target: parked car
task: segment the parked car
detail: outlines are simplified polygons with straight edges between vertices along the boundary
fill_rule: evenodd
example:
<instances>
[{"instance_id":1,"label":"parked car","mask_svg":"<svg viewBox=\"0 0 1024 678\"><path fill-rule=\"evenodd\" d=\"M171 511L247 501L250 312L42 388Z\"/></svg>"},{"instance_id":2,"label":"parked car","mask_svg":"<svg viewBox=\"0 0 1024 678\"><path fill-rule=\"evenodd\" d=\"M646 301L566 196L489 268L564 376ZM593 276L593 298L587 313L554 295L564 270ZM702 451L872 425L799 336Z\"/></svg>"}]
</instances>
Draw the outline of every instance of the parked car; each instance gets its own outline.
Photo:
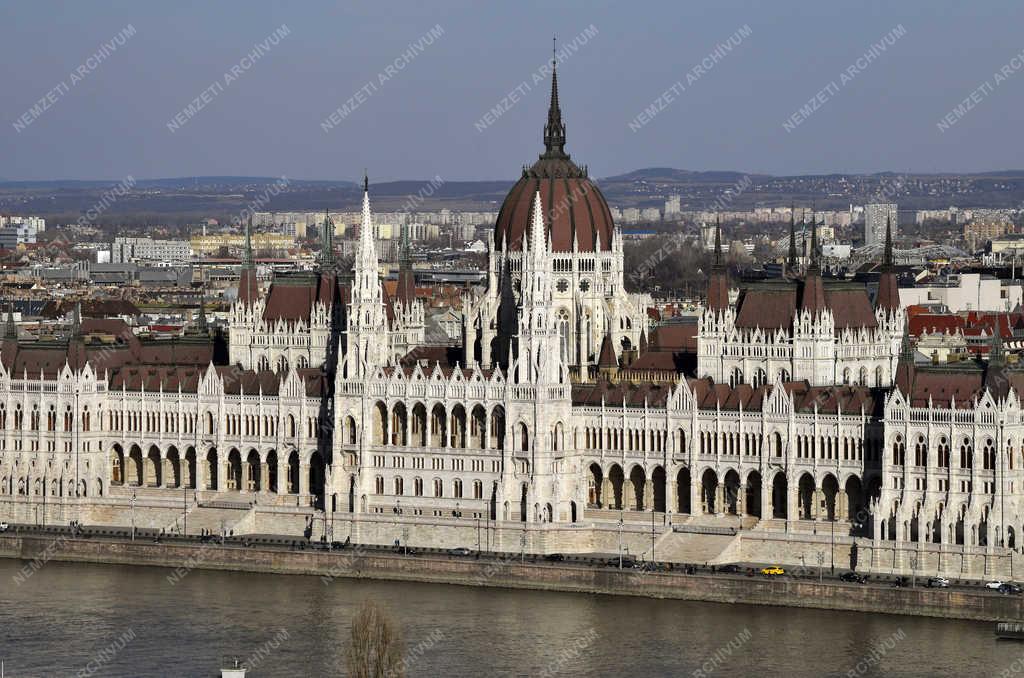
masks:
<instances>
[{"instance_id":1,"label":"parked car","mask_svg":"<svg viewBox=\"0 0 1024 678\"><path fill-rule=\"evenodd\" d=\"M1001 594L1008 595L1020 595L1022 592L1022 588L1021 586L1011 582L1004 583L998 590Z\"/></svg>"},{"instance_id":2,"label":"parked car","mask_svg":"<svg viewBox=\"0 0 1024 678\"><path fill-rule=\"evenodd\" d=\"M565 556L560 553L551 553L553 554L548 554L544 556L544 560L550 562L562 562L565 560Z\"/></svg>"},{"instance_id":3,"label":"parked car","mask_svg":"<svg viewBox=\"0 0 1024 678\"><path fill-rule=\"evenodd\" d=\"M0 522L0 532L6 532L9 528L9 524L6 522Z\"/></svg>"},{"instance_id":4,"label":"parked car","mask_svg":"<svg viewBox=\"0 0 1024 678\"><path fill-rule=\"evenodd\" d=\"M449 550L449 554L457 556L469 556L472 552L469 548L463 547L457 547Z\"/></svg>"},{"instance_id":5,"label":"parked car","mask_svg":"<svg viewBox=\"0 0 1024 678\"><path fill-rule=\"evenodd\" d=\"M865 584L867 579L862 575L855 572L845 572L840 577L841 581L848 583L852 583Z\"/></svg>"},{"instance_id":6,"label":"parked car","mask_svg":"<svg viewBox=\"0 0 1024 678\"><path fill-rule=\"evenodd\" d=\"M785 574L784 569L778 566L769 566L761 569L761 574L768 576L780 576Z\"/></svg>"},{"instance_id":7,"label":"parked car","mask_svg":"<svg viewBox=\"0 0 1024 678\"><path fill-rule=\"evenodd\" d=\"M906 577L901 577L896 578L893 583L893 587L900 588L906 587L910 585L910 580Z\"/></svg>"},{"instance_id":8,"label":"parked car","mask_svg":"<svg viewBox=\"0 0 1024 678\"><path fill-rule=\"evenodd\" d=\"M943 577L932 577L928 579L926 586L930 588L948 588L950 584L949 580Z\"/></svg>"},{"instance_id":9,"label":"parked car","mask_svg":"<svg viewBox=\"0 0 1024 678\"><path fill-rule=\"evenodd\" d=\"M986 583L986 588L994 590L999 590L1006 585L1006 582L997 580Z\"/></svg>"},{"instance_id":10,"label":"parked car","mask_svg":"<svg viewBox=\"0 0 1024 678\"><path fill-rule=\"evenodd\" d=\"M741 569L738 565L732 564L728 564L718 568L718 572L725 573L740 573Z\"/></svg>"}]
</instances>

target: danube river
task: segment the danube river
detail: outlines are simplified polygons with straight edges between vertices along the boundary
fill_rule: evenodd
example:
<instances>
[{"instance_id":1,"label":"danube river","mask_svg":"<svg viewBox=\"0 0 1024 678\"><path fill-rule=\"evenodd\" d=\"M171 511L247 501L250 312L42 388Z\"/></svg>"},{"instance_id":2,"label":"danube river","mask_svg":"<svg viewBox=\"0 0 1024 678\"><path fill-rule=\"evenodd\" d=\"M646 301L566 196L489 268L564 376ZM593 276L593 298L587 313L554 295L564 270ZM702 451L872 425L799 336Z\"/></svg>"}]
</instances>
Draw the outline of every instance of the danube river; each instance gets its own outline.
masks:
<instances>
[{"instance_id":1,"label":"danube river","mask_svg":"<svg viewBox=\"0 0 1024 678\"><path fill-rule=\"evenodd\" d=\"M168 569L50 563L19 584L20 561L0 560L0 653L8 678L35 676L217 676L221 657L234 654L255 664L247 678L342 675L349 620L363 599L375 599L402 628L409 676L965 676L1024 675L1024 644L994 640L993 624L852 613L402 583L338 580L328 583L314 577L195 571L171 585Z\"/></svg>"}]
</instances>

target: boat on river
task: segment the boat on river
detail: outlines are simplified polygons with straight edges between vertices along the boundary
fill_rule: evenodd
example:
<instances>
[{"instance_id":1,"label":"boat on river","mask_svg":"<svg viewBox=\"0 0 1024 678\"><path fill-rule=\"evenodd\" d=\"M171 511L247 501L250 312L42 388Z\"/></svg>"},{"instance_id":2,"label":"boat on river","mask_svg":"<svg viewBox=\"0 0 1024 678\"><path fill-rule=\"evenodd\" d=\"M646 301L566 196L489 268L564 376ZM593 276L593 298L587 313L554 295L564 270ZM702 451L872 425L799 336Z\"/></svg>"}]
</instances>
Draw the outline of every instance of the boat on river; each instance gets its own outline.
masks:
<instances>
[{"instance_id":1,"label":"boat on river","mask_svg":"<svg viewBox=\"0 0 1024 678\"><path fill-rule=\"evenodd\" d=\"M1001 639L1020 640L1024 640L1024 623L1018 622L999 622L996 626L996 636Z\"/></svg>"}]
</instances>

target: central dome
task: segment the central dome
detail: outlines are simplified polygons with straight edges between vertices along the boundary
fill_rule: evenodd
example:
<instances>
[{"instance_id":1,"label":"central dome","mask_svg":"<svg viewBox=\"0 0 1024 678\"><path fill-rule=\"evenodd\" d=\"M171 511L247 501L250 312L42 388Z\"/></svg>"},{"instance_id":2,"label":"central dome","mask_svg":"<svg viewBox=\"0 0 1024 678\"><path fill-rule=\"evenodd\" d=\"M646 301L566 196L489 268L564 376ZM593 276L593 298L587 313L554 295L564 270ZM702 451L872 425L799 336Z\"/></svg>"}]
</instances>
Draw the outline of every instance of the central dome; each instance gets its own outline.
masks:
<instances>
[{"instance_id":1,"label":"central dome","mask_svg":"<svg viewBox=\"0 0 1024 678\"><path fill-rule=\"evenodd\" d=\"M498 215L495 230L495 248L500 251L520 251L531 221L531 210L534 196L539 190L544 213L544 221L552 251L571 252L576 241L580 252L609 251L612 246L613 222L610 210L604 197L585 171L576 165L565 151L565 126L562 122L558 99L557 74L553 68L551 98L548 120L544 131L545 151L533 166L524 170L521 177L506 196Z\"/></svg>"}]
</instances>

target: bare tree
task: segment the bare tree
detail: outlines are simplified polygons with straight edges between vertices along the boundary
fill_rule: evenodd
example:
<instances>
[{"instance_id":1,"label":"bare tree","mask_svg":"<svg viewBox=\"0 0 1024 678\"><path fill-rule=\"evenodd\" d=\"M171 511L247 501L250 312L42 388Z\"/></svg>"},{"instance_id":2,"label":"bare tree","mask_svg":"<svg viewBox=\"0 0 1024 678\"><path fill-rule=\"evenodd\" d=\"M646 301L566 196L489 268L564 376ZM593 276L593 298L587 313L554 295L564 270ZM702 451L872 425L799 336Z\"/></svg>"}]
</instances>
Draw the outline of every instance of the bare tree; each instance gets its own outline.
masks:
<instances>
[{"instance_id":1,"label":"bare tree","mask_svg":"<svg viewBox=\"0 0 1024 678\"><path fill-rule=\"evenodd\" d=\"M403 654L401 634L387 614L372 601L365 601L352 620L350 643L346 657L349 675L353 678L403 678L405 669L402 659Z\"/></svg>"}]
</instances>

